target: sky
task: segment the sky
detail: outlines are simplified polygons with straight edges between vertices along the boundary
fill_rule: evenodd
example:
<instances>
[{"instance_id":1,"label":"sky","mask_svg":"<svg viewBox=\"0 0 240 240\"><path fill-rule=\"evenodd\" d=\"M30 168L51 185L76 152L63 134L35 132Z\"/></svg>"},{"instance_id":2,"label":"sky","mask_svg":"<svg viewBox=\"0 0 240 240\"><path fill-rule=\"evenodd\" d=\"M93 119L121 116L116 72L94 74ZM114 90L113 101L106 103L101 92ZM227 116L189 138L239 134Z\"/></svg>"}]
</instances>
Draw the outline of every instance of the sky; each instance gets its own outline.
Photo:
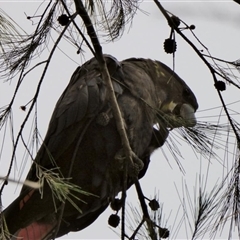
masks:
<instances>
[{"instance_id":1,"label":"sky","mask_svg":"<svg viewBox=\"0 0 240 240\"><path fill-rule=\"evenodd\" d=\"M211 187L223 177L234 158L231 148L228 157L220 148L218 154L222 160L227 158L228 162L220 162L214 159L204 159L199 152L195 154L190 147L180 141L179 148L183 156L180 160L185 171L183 175L172 155L168 151L166 146L154 153L151 158L151 164L145 177L140 181L145 195L151 198L157 193L163 206L164 217L167 222L163 227L168 227L172 233L171 239L188 239L191 231L186 234L187 223L183 223L177 232L177 223L173 224L176 216L176 222L181 220L182 213L177 213L181 203L183 185L186 183L193 200L196 187L196 181L200 172L203 179L207 179L207 189L211 192ZM237 60L240 55L239 45L240 39L240 28L239 24L240 12L240 6L232 1L162 1L163 6L168 10L176 15L189 25L194 24L196 28L194 32L200 40L208 49L213 56L231 61ZM152 1L143 1L139 6L144 11L138 11L131 25L126 27L124 34L119 40L113 43L101 40L104 53L110 54L121 60L132 57L140 57L160 60L172 68L172 55L166 54L163 49L163 41L169 37L170 31L166 21ZM188 84L198 98L199 108L197 115L199 121L218 122L216 121L226 122L225 117L219 117L221 104L213 85L213 80L209 71L192 49L180 36L176 35L177 47L175 58L175 69L178 75ZM76 54L76 50L64 41L54 57L42 87L38 103L38 126L41 136L45 135L50 117L56 102L63 91L76 67L92 57L89 51L86 51L85 58ZM1 8L6 12L27 32L33 32L36 25L26 19L26 15L33 15L39 5L40 1L1 1ZM107 224L108 217L113 211L108 209L89 227L80 232L68 234L60 239L117 239L118 235L114 231L120 233L120 229L111 229ZM14 131L17 132L26 113L20 110L20 106L26 104L30 99L39 79L41 67L39 69L29 74L22 86L13 109ZM24 179L31 161L27 156L21 143L17 153L17 158L12 177ZM12 82L1 82L0 93L0 106L5 105L10 99L16 82L13 78ZM21 187L10 183L6 188L3 195L3 206L6 207L18 194ZM11 145L6 142L0 163L0 175L5 175L11 155ZM239 101L239 95L232 86L227 85L227 91L223 92L223 96L227 103ZM137 195L133 186L128 192L128 203L138 207ZM31 120L24 131L24 136L27 140L31 130L32 121ZM192 40L200 50L204 48L187 32L183 32ZM225 228L219 239L226 239L228 232ZM49 53L49 49L45 48L41 61ZM231 105L238 114L239 103ZM225 140L224 136L218 136L220 140ZM163 152L167 154L167 160L164 156ZM9 128L6 135L10 135ZM53 40L49 39L51 45ZM193 217L189 213L189 218Z\"/></svg>"}]
</instances>

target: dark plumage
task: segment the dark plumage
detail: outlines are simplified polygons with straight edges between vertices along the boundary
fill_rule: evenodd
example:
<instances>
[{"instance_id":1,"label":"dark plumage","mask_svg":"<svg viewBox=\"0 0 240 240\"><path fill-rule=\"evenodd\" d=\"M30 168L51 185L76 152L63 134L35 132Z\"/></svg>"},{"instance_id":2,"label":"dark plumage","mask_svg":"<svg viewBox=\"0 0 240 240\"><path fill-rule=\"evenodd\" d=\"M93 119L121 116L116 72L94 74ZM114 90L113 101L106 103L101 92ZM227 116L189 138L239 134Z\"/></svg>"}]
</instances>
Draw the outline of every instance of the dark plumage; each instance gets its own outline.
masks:
<instances>
[{"instance_id":1,"label":"dark plumage","mask_svg":"<svg viewBox=\"0 0 240 240\"><path fill-rule=\"evenodd\" d=\"M122 175L121 164L116 156L122 155L122 147L121 142L112 113L105 84L102 79L97 62L94 58L77 68L72 77L69 84L56 104L45 139L28 174L27 179L38 182L42 170L50 170L67 179L72 162L72 168L70 182L79 185L81 189L97 196L89 196L78 193L73 193L86 203L72 198L75 203L82 210L82 214L67 201L65 207L61 224L57 236L61 236L71 231L78 231L88 226L106 209L110 201L122 190ZM153 151L163 145L168 135L168 129L183 126L187 127L196 125L194 114L198 107L196 98L185 82L166 66L160 62L147 59L129 59L119 62L111 56L107 55L105 57L119 105L125 124L132 150L143 162L143 168L139 173L139 178L143 177L148 167L150 156ZM23 187L19 197L3 211L10 233L25 239L50 239L57 224L58 214L54 208L61 208L61 202L54 198L51 189L45 180L41 195L39 191ZM157 122L161 126L158 130L153 127ZM128 181L129 188L132 183L130 177Z\"/></svg>"}]
</instances>

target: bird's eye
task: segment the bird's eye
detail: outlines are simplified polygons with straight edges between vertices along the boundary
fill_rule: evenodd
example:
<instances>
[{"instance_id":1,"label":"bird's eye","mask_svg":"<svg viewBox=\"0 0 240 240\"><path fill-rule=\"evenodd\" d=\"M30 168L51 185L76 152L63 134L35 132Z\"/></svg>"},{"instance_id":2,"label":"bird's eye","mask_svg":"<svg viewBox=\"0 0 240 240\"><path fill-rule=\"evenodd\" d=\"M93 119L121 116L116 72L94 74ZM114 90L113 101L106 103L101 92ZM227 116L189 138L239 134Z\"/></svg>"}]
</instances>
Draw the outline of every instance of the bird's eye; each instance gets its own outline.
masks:
<instances>
[{"instance_id":1,"label":"bird's eye","mask_svg":"<svg viewBox=\"0 0 240 240\"><path fill-rule=\"evenodd\" d=\"M183 90L183 95L184 97L188 97L191 93L190 89L186 88Z\"/></svg>"}]
</instances>

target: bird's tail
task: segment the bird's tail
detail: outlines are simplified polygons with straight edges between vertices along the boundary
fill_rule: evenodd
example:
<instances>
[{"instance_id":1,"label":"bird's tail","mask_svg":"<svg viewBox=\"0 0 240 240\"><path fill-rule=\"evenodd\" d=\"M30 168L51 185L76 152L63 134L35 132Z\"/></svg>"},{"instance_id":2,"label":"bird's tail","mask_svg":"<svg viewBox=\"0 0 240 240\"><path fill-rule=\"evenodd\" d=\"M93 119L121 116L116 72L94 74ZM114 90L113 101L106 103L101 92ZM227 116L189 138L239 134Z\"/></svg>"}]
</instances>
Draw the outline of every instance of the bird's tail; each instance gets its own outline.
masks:
<instances>
[{"instance_id":1,"label":"bird's tail","mask_svg":"<svg viewBox=\"0 0 240 240\"><path fill-rule=\"evenodd\" d=\"M55 225L56 224L50 224L34 222L24 228L22 228L15 233L14 234L11 239L12 240L44 240L52 231Z\"/></svg>"},{"instance_id":2,"label":"bird's tail","mask_svg":"<svg viewBox=\"0 0 240 240\"><path fill-rule=\"evenodd\" d=\"M42 240L47 238L45 237L50 235L48 234L51 233L56 225L56 221L40 221L36 220L36 216L38 216L40 211L44 212L44 209L35 209L37 208L28 209L28 204L30 200L34 194L36 190L31 190L26 194L22 194L3 211L1 215L2 225L0 229L0 236L7 239L16 240ZM29 209L31 212L31 214L29 214ZM7 223L5 228L5 224L2 223Z\"/></svg>"}]
</instances>

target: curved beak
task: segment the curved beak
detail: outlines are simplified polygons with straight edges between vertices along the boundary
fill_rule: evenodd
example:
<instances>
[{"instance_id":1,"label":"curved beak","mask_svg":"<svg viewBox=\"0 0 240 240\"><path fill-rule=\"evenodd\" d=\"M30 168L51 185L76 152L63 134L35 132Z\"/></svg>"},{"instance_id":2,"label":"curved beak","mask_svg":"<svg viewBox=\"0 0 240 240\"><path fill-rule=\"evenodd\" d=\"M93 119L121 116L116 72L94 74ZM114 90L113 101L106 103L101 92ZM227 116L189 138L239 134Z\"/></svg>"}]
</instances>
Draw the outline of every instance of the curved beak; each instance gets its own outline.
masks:
<instances>
[{"instance_id":1,"label":"curved beak","mask_svg":"<svg viewBox=\"0 0 240 240\"><path fill-rule=\"evenodd\" d=\"M184 119L183 124L184 127L192 127L196 125L197 121L195 115L195 111L193 107L191 105L187 104L183 104L180 109L180 116Z\"/></svg>"},{"instance_id":2,"label":"curved beak","mask_svg":"<svg viewBox=\"0 0 240 240\"><path fill-rule=\"evenodd\" d=\"M162 111L166 114L163 115L163 121L165 126L170 128L187 127L192 127L196 125L197 121L195 115L196 110L195 109L193 106L187 103L182 104L178 103L174 103L172 100L170 103L166 104L162 107Z\"/></svg>"}]
</instances>

